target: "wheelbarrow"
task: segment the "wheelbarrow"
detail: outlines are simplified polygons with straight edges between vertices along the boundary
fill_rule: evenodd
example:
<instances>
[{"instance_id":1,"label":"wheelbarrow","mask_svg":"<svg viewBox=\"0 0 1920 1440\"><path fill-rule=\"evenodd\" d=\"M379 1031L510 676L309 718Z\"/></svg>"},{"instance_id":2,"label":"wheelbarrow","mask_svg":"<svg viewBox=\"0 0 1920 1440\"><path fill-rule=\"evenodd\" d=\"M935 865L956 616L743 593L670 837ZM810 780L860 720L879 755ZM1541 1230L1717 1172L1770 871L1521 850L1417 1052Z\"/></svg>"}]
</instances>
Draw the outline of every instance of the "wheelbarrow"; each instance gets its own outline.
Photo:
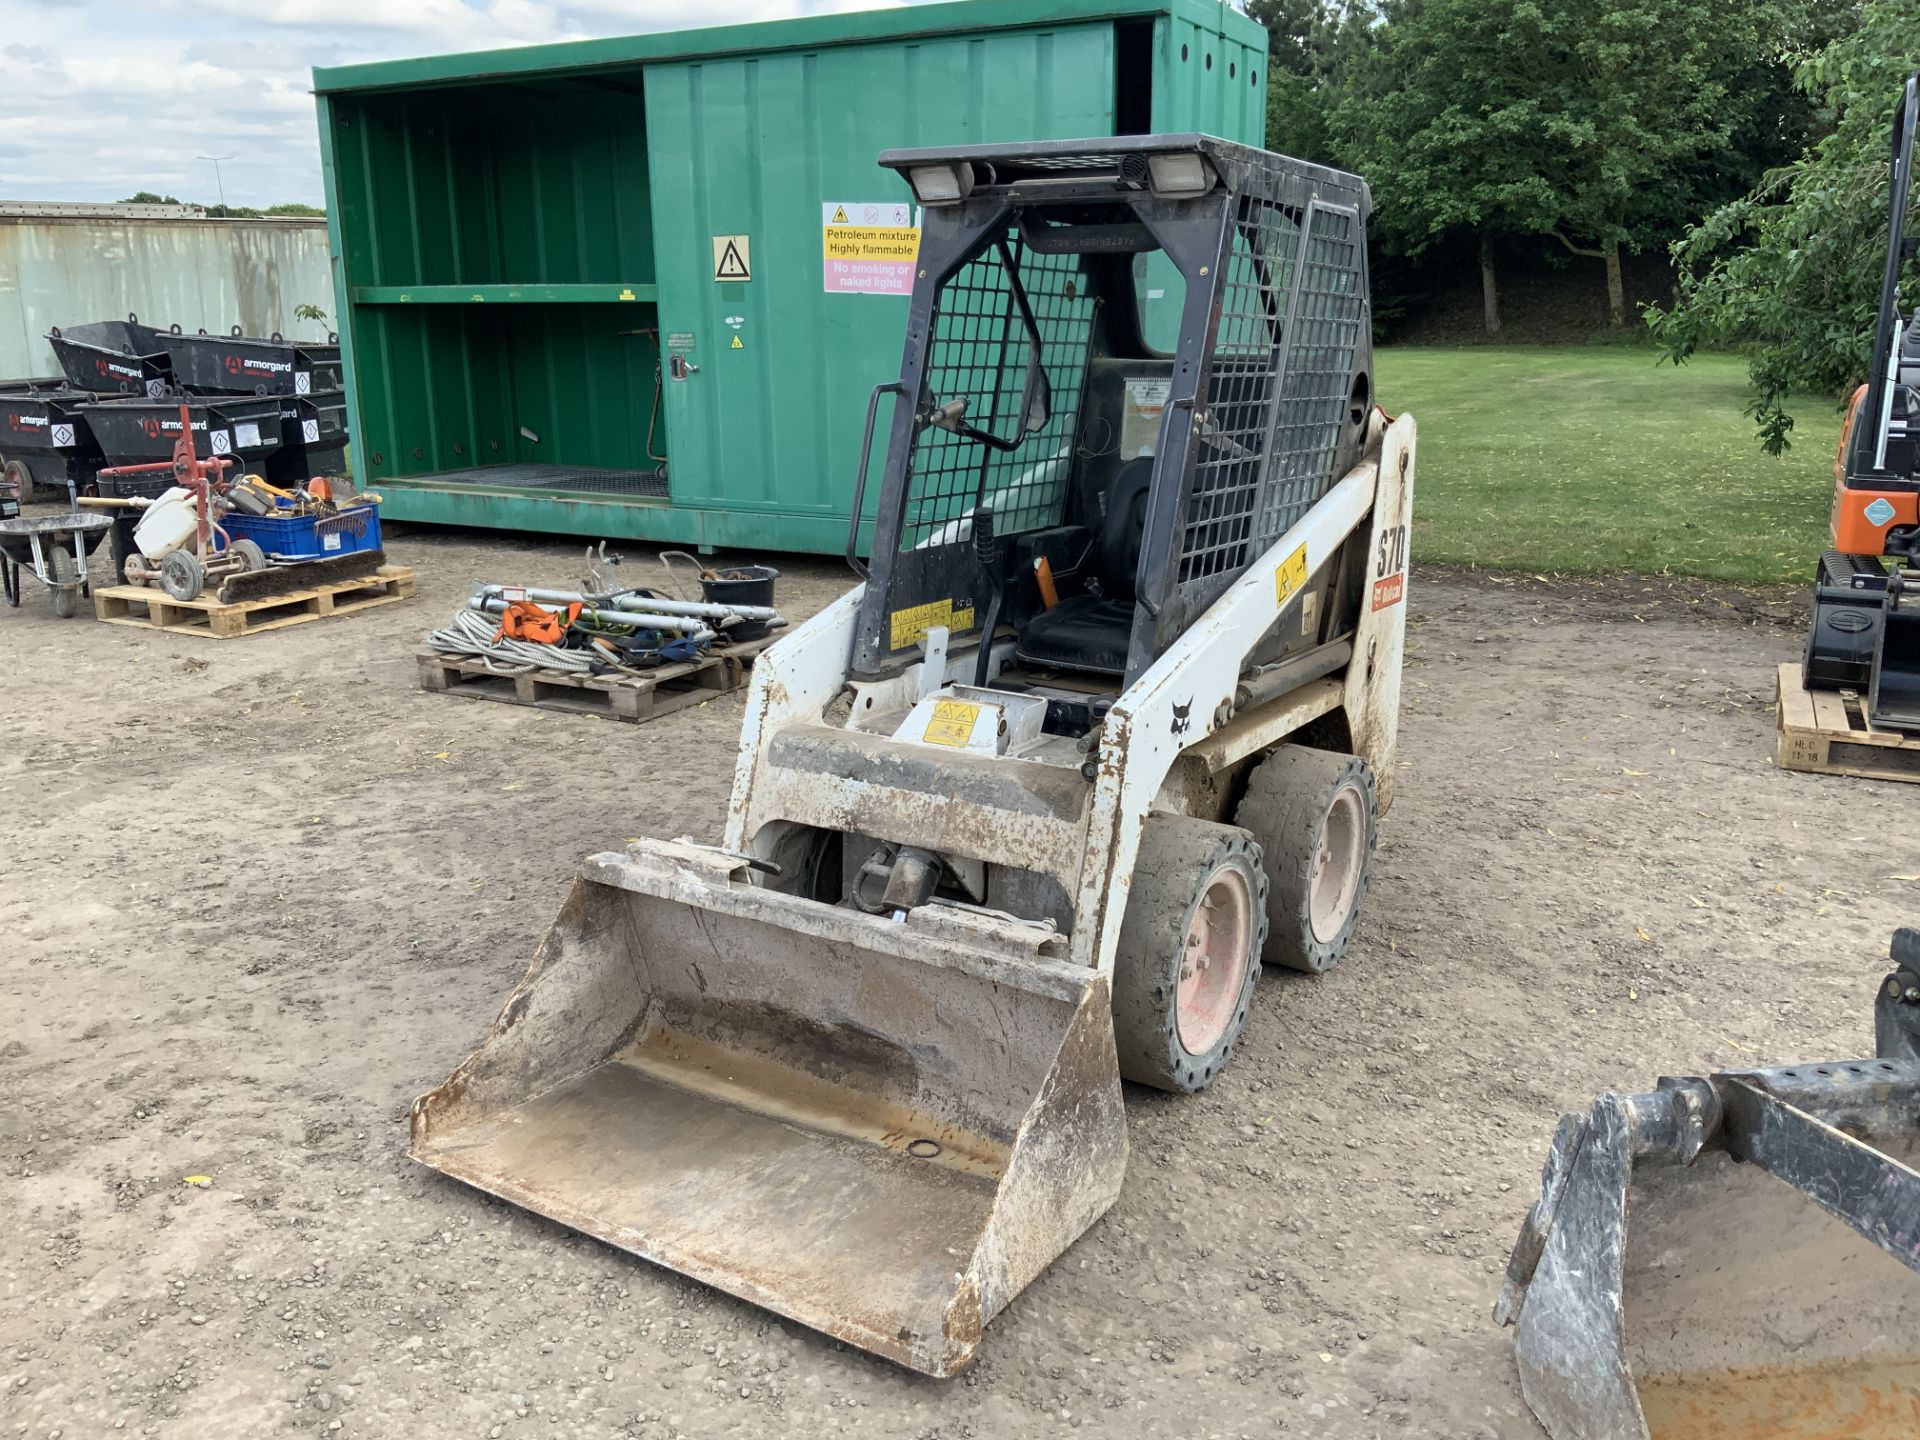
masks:
<instances>
[{"instance_id":1,"label":"wheelbarrow","mask_svg":"<svg viewBox=\"0 0 1920 1440\"><path fill-rule=\"evenodd\" d=\"M80 513L0 520L0 592L12 608L20 605L22 568L30 572L51 591L54 613L65 619L77 614L79 600L91 594L87 576L87 557L112 526L107 516Z\"/></svg>"}]
</instances>

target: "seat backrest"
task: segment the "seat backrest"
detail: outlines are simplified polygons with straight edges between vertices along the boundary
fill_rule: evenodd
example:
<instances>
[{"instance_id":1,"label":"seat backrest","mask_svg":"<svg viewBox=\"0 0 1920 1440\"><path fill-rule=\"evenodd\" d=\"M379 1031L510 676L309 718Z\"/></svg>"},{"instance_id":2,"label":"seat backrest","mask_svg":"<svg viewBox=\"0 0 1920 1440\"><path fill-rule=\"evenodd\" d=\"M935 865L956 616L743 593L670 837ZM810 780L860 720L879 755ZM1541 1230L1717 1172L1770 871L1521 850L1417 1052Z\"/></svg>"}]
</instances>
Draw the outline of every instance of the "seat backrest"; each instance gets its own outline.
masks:
<instances>
[{"instance_id":1,"label":"seat backrest","mask_svg":"<svg viewBox=\"0 0 1920 1440\"><path fill-rule=\"evenodd\" d=\"M1103 593L1111 599L1134 599L1136 579L1143 541L1148 498L1154 471L1154 458L1145 455L1124 464L1117 473L1108 494L1106 512L1098 538L1095 559Z\"/></svg>"}]
</instances>

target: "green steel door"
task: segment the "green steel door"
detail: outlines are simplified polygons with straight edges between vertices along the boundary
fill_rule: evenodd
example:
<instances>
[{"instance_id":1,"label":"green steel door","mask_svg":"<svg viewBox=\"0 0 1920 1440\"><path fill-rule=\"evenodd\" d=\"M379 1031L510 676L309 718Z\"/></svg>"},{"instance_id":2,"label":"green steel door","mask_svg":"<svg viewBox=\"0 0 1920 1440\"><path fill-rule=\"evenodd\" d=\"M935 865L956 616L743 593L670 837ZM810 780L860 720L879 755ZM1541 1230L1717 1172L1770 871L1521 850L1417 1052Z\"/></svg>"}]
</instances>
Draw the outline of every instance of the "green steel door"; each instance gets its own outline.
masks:
<instances>
[{"instance_id":1,"label":"green steel door","mask_svg":"<svg viewBox=\"0 0 1920 1440\"><path fill-rule=\"evenodd\" d=\"M825 224L845 205L850 225L871 218L887 229L913 201L905 185L873 163L881 150L902 146L1112 134L1115 108L1115 34L1111 23L1038 30L649 66L645 81L662 341L671 371L684 365L685 378L667 380L665 401L673 504L734 511L733 542L805 550L824 522L847 514L868 392L898 374L907 306L904 294L828 290ZM875 279L835 271L837 286L892 283L882 263ZM750 525L740 511L765 515Z\"/></svg>"}]
</instances>

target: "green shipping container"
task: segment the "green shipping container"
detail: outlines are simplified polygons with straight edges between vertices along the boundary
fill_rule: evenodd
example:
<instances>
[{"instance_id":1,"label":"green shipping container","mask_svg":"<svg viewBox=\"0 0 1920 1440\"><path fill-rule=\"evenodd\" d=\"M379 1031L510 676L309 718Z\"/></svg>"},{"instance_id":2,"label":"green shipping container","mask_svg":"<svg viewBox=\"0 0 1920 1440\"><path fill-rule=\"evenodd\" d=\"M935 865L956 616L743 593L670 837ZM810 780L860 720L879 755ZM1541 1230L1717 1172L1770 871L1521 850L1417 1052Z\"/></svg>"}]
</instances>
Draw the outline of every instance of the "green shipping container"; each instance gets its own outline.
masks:
<instances>
[{"instance_id":1,"label":"green shipping container","mask_svg":"<svg viewBox=\"0 0 1920 1440\"><path fill-rule=\"evenodd\" d=\"M897 376L917 234L912 193L874 160L883 148L1195 130L1258 145L1265 129L1266 32L1220 0L968 0L958 3L317 70L315 80L357 483L380 492L393 519L773 550L836 552L843 548L869 389Z\"/></svg>"}]
</instances>

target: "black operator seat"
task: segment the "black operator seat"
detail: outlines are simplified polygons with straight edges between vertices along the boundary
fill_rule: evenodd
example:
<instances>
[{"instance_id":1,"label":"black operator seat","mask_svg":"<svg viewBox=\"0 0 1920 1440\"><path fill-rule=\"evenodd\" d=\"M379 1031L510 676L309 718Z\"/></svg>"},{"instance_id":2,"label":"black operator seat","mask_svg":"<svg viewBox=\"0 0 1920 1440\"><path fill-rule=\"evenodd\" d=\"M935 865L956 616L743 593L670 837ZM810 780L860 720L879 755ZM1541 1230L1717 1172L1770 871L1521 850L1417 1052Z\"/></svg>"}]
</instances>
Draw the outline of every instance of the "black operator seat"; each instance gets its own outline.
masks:
<instances>
[{"instance_id":1,"label":"black operator seat","mask_svg":"<svg viewBox=\"0 0 1920 1440\"><path fill-rule=\"evenodd\" d=\"M1126 668L1134 616L1135 587L1154 467L1153 457L1140 457L1121 466L1109 490L1106 512L1089 559L1090 592L1063 598L1054 608L1037 613L1021 630L1016 651L1021 662L1043 667L1121 675Z\"/></svg>"}]
</instances>

